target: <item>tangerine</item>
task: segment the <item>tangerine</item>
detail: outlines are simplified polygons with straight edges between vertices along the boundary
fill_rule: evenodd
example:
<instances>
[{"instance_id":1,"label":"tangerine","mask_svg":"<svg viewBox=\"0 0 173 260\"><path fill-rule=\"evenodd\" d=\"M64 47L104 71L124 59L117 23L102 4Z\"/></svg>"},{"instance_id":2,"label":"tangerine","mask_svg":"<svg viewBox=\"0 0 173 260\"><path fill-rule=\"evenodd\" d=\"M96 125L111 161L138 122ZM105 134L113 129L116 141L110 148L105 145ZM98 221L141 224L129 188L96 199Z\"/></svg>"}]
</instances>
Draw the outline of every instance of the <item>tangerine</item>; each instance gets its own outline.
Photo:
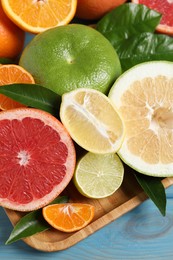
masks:
<instances>
[{"instance_id":1,"label":"tangerine","mask_svg":"<svg viewBox=\"0 0 173 260\"><path fill-rule=\"evenodd\" d=\"M43 211L43 216L48 223L54 228L64 232L73 232L81 229L87 225L91 222L94 216L94 206L89 204L79 203L68 203L64 204L55 204L49 205L43 208L42 213Z\"/></svg>"},{"instance_id":2,"label":"tangerine","mask_svg":"<svg viewBox=\"0 0 173 260\"><path fill-rule=\"evenodd\" d=\"M19 55L23 48L24 44L25 36L25 32L22 30L17 26L7 17L2 8L1 1L0 4L0 48L0 57L7 58L15 58Z\"/></svg>"},{"instance_id":3,"label":"tangerine","mask_svg":"<svg viewBox=\"0 0 173 260\"><path fill-rule=\"evenodd\" d=\"M16 83L28 83L33 84L35 83L34 79L31 74L24 69L18 65L12 64L8 64L6 65L0 65L0 86L5 85ZM2 94L0 94L0 109L2 110L6 110L15 108L20 107L25 107L24 105Z\"/></svg>"},{"instance_id":4,"label":"tangerine","mask_svg":"<svg viewBox=\"0 0 173 260\"><path fill-rule=\"evenodd\" d=\"M34 1L22 0L22 5L20 0L1 0L5 12L10 19L17 25L24 30L33 33L39 33L50 28L62 25L67 24L71 21L75 14L77 4L77 0L56 0L42 1L44 0L38 1Z\"/></svg>"},{"instance_id":5,"label":"tangerine","mask_svg":"<svg viewBox=\"0 0 173 260\"><path fill-rule=\"evenodd\" d=\"M77 17L83 19L94 20L99 19L107 13L113 9L126 2L128 0L101 0L103 1L97 0L78 0L76 14Z\"/></svg>"}]
</instances>

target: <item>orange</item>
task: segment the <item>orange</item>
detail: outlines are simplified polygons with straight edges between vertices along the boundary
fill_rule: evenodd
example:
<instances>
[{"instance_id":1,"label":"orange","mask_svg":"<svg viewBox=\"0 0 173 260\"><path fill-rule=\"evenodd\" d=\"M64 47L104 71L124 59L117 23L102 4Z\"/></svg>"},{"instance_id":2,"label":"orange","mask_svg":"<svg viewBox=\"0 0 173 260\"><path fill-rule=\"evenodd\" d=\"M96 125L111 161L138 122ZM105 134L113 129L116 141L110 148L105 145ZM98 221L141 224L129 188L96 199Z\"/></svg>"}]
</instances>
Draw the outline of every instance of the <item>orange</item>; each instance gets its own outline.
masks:
<instances>
[{"instance_id":1,"label":"orange","mask_svg":"<svg viewBox=\"0 0 173 260\"><path fill-rule=\"evenodd\" d=\"M155 1L151 0L132 0L133 3L139 4L143 4L152 9L156 11L157 11L162 14L162 17L160 23L157 27L156 29L158 32L170 35L173 35L173 1L171 0L159 0Z\"/></svg>"},{"instance_id":2,"label":"orange","mask_svg":"<svg viewBox=\"0 0 173 260\"><path fill-rule=\"evenodd\" d=\"M42 213L43 211L43 216L48 223L54 228L64 232L73 232L81 229L87 225L91 222L94 216L94 206L89 204L77 203L68 203L64 204L55 204L49 205L43 208Z\"/></svg>"},{"instance_id":3,"label":"orange","mask_svg":"<svg viewBox=\"0 0 173 260\"><path fill-rule=\"evenodd\" d=\"M78 0L76 14L76 16L83 19L87 19L92 20L99 19L104 15L113 9L126 2L128 0L101 0L103 1L97 0Z\"/></svg>"},{"instance_id":4,"label":"orange","mask_svg":"<svg viewBox=\"0 0 173 260\"><path fill-rule=\"evenodd\" d=\"M6 64L8 65L0 65L0 86L5 85L16 83L35 83L34 79L30 73L29 73L24 69L18 65L10 64ZM0 94L0 109L2 110L6 110L10 109L24 106L24 105L20 103L15 101L8 97L2 94Z\"/></svg>"},{"instance_id":5,"label":"orange","mask_svg":"<svg viewBox=\"0 0 173 260\"><path fill-rule=\"evenodd\" d=\"M38 1L22 0L22 5L20 0L2 0L2 5L5 12L11 20L21 28L26 31L33 33L39 33L45 30L53 27L62 25L67 24L71 21L75 14L77 4L77 0L58 0Z\"/></svg>"},{"instance_id":6,"label":"orange","mask_svg":"<svg viewBox=\"0 0 173 260\"><path fill-rule=\"evenodd\" d=\"M13 23L6 15L3 10L0 1L0 57L7 58L15 58L19 55L22 50L24 44L25 34L23 30L22 30Z\"/></svg>"},{"instance_id":7,"label":"orange","mask_svg":"<svg viewBox=\"0 0 173 260\"><path fill-rule=\"evenodd\" d=\"M61 122L50 114L41 110L32 108L18 108L12 110L2 111L0 114L0 193L0 205L4 207L19 211L31 211L44 206L51 202L54 199L64 190L72 178L76 162L76 155L74 145L71 138Z\"/></svg>"}]
</instances>

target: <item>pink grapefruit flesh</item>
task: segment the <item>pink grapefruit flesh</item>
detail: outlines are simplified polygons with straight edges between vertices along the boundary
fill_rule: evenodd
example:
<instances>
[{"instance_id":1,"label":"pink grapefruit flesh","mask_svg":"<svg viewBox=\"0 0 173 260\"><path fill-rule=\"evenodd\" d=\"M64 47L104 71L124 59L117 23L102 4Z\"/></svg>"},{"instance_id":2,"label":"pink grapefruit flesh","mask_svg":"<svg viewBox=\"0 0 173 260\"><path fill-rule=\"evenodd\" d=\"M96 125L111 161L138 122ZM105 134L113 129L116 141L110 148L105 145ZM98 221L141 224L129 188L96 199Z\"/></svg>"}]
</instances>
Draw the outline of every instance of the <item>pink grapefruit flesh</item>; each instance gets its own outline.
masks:
<instances>
[{"instance_id":1,"label":"pink grapefruit flesh","mask_svg":"<svg viewBox=\"0 0 173 260\"><path fill-rule=\"evenodd\" d=\"M30 211L45 206L61 193L69 183L73 175L76 161L75 149L71 138L63 126L60 121L59 121L48 113L40 110L29 108L20 108L11 110L0 112L0 205L6 208L21 211Z\"/></svg>"},{"instance_id":2,"label":"pink grapefruit flesh","mask_svg":"<svg viewBox=\"0 0 173 260\"><path fill-rule=\"evenodd\" d=\"M152 9L162 14L162 17L160 23L156 28L158 32L167 34L172 35L173 35L173 0L132 0L133 3L139 4L143 4Z\"/></svg>"}]
</instances>

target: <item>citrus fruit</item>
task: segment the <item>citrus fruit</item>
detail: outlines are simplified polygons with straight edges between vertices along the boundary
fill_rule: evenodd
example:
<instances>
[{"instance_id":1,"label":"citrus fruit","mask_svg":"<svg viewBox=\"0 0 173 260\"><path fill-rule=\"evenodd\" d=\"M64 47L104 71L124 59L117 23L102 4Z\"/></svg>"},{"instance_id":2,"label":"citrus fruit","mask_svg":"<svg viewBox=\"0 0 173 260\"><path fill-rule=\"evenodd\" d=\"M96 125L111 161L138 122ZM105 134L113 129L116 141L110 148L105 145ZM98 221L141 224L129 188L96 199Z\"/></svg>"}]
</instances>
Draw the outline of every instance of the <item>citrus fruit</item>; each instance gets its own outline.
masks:
<instances>
[{"instance_id":1,"label":"citrus fruit","mask_svg":"<svg viewBox=\"0 0 173 260\"><path fill-rule=\"evenodd\" d=\"M151 0L130 0L134 3L139 4L143 4L152 9L162 14L162 17L160 23L157 27L156 30L161 33L170 34L168 35L173 35L173 14L172 16L173 10L173 1L171 0L159 0L155 1Z\"/></svg>"},{"instance_id":2,"label":"citrus fruit","mask_svg":"<svg viewBox=\"0 0 173 260\"><path fill-rule=\"evenodd\" d=\"M96 154L88 152L78 161L74 176L74 183L79 192L83 195L87 197L95 199L104 198L109 196L113 194L121 185L123 180L124 174L124 169L123 165L121 161L117 155L113 153L109 154Z\"/></svg>"},{"instance_id":3,"label":"citrus fruit","mask_svg":"<svg viewBox=\"0 0 173 260\"><path fill-rule=\"evenodd\" d=\"M1 0L0 3L0 57L7 58L15 58L19 55L22 50L24 45L25 35L24 31L22 30L13 23L6 15L3 10L1 4Z\"/></svg>"},{"instance_id":4,"label":"citrus fruit","mask_svg":"<svg viewBox=\"0 0 173 260\"><path fill-rule=\"evenodd\" d=\"M64 232L73 232L81 229L87 225L91 222L94 216L94 206L89 204L79 203L67 203L63 204L57 204L49 205L43 208L42 210L44 219L54 228Z\"/></svg>"},{"instance_id":5,"label":"citrus fruit","mask_svg":"<svg viewBox=\"0 0 173 260\"><path fill-rule=\"evenodd\" d=\"M63 126L58 120L48 113L41 110L30 108L17 108L12 110L2 111L0 114L0 195L0 205L6 208L21 211L31 211L44 206L47 204L60 194L72 178L74 172L76 155L73 143L69 135Z\"/></svg>"},{"instance_id":6,"label":"citrus fruit","mask_svg":"<svg viewBox=\"0 0 173 260\"><path fill-rule=\"evenodd\" d=\"M125 122L126 134L122 145L118 153L124 162L139 172L153 176L173 176L173 94L173 63L164 61L154 61L150 62L142 63L133 67L127 71L118 79L110 90L109 97L116 105Z\"/></svg>"},{"instance_id":7,"label":"citrus fruit","mask_svg":"<svg viewBox=\"0 0 173 260\"><path fill-rule=\"evenodd\" d=\"M77 88L81 87L96 88L103 92L107 92L115 80L121 73L121 69L119 59L114 49L108 40L100 33L94 29L88 26L79 24L71 24L63 26L50 29L34 37L34 39L27 45L22 54L19 64L32 74L36 82L37 83L51 89L52 90L61 96L63 94Z\"/></svg>"},{"instance_id":8,"label":"citrus fruit","mask_svg":"<svg viewBox=\"0 0 173 260\"><path fill-rule=\"evenodd\" d=\"M66 24L70 22L74 16L76 11L77 0L54 0L44 1L42 0L38 1L34 1L22 0L22 5L20 0L1 0L3 8L8 17L17 25L24 30L33 33L39 33L44 31L50 28Z\"/></svg>"},{"instance_id":9,"label":"citrus fruit","mask_svg":"<svg viewBox=\"0 0 173 260\"><path fill-rule=\"evenodd\" d=\"M103 1L97 0L78 0L77 5L76 16L80 18L85 19L92 20L99 19L104 15L113 9L126 2L128 0L101 0Z\"/></svg>"},{"instance_id":10,"label":"citrus fruit","mask_svg":"<svg viewBox=\"0 0 173 260\"><path fill-rule=\"evenodd\" d=\"M63 95L61 104L60 109L60 117L62 122L70 134L73 140L81 147L88 151L95 153L102 154L116 152L120 147L122 143L124 135L124 125L122 120L114 106L108 97L102 93L96 90L92 89L83 88L79 88Z\"/></svg>"},{"instance_id":11,"label":"citrus fruit","mask_svg":"<svg viewBox=\"0 0 173 260\"><path fill-rule=\"evenodd\" d=\"M35 82L31 74L29 73L24 69L18 65L12 64L8 64L6 65L0 65L0 86L5 85L16 83L27 83L34 84ZM18 102L17 102L10 98L2 94L0 94L0 109L2 110L6 110L19 107L25 107L24 105Z\"/></svg>"}]
</instances>

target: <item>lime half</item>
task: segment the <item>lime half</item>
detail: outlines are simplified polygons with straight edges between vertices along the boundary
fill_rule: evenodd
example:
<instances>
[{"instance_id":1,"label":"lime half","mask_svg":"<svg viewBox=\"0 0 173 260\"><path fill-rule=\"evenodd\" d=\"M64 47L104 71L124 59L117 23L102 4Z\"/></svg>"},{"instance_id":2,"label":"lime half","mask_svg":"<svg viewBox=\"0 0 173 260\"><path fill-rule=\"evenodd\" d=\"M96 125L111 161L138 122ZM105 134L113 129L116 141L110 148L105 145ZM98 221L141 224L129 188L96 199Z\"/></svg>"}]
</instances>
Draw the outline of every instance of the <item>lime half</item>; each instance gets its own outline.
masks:
<instances>
[{"instance_id":1,"label":"lime half","mask_svg":"<svg viewBox=\"0 0 173 260\"><path fill-rule=\"evenodd\" d=\"M111 195L119 188L122 183L124 175L124 168L122 162L116 154L96 154L88 152L78 162L74 176L74 182L76 187L81 194L87 197L96 199L103 198L107 197Z\"/></svg>"}]
</instances>

